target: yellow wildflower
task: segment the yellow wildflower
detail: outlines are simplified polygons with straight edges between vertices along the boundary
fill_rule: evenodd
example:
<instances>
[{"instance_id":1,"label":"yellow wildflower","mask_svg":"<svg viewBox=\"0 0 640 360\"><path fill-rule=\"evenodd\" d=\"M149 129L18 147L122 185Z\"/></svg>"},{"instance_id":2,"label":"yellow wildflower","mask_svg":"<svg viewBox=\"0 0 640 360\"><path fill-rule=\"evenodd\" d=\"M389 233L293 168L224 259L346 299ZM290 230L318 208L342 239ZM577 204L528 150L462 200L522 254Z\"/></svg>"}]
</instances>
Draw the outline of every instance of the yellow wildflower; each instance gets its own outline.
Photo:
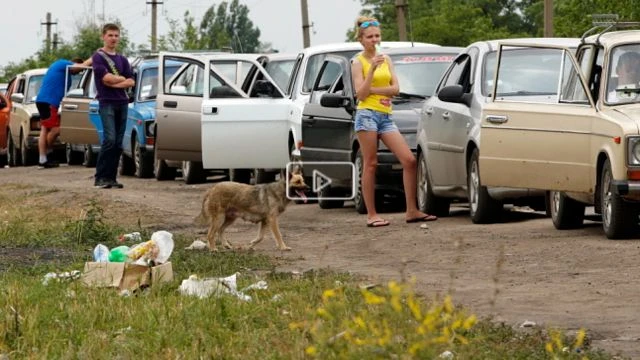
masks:
<instances>
[{"instance_id":1,"label":"yellow wildflower","mask_svg":"<svg viewBox=\"0 0 640 360\"><path fill-rule=\"evenodd\" d=\"M463 328L466 330L468 330L475 325L477 321L477 317L475 315L471 315L465 320L463 324Z\"/></svg>"},{"instance_id":2,"label":"yellow wildflower","mask_svg":"<svg viewBox=\"0 0 640 360\"><path fill-rule=\"evenodd\" d=\"M315 346L310 346L305 349L305 353L310 356L315 356L317 354L317 350Z\"/></svg>"},{"instance_id":3,"label":"yellow wildflower","mask_svg":"<svg viewBox=\"0 0 640 360\"><path fill-rule=\"evenodd\" d=\"M363 290L363 295L366 303L372 305L378 305L384 303L386 301L384 297L378 296L371 292L366 290Z\"/></svg>"},{"instance_id":4,"label":"yellow wildflower","mask_svg":"<svg viewBox=\"0 0 640 360\"><path fill-rule=\"evenodd\" d=\"M416 320L421 321L422 319L422 315L420 305L421 304L412 297L408 297L407 304L413 315Z\"/></svg>"},{"instance_id":5,"label":"yellow wildflower","mask_svg":"<svg viewBox=\"0 0 640 360\"><path fill-rule=\"evenodd\" d=\"M336 291L333 289L328 289L323 292L322 299L325 303L331 298L335 297L336 295Z\"/></svg>"},{"instance_id":6,"label":"yellow wildflower","mask_svg":"<svg viewBox=\"0 0 640 360\"><path fill-rule=\"evenodd\" d=\"M583 344L584 340L586 336L586 333L584 329L580 329L577 333L574 345L574 348L580 348Z\"/></svg>"}]
</instances>

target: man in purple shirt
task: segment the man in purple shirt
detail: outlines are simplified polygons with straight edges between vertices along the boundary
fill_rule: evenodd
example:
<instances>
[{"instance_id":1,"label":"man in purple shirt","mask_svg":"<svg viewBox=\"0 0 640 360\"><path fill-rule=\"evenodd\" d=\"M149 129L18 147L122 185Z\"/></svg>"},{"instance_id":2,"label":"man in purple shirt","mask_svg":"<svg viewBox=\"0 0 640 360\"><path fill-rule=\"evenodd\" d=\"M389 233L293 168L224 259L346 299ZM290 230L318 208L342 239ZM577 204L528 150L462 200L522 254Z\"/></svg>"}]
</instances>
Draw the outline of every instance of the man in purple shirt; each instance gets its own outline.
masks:
<instances>
[{"instance_id":1,"label":"man in purple shirt","mask_svg":"<svg viewBox=\"0 0 640 360\"><path fill-rule=\"evenodd\" d=\"M92 65L99 104L99 112L103 127L103 139L97 161L94 187L100 188L120 188L124 186L116 181L117 169L122 150L122 142L126 123L129 99L125 89L135 86L131 67L126 57L117 53L116 48L120 39L120 28L115 24L105 24L102 31L103 47L92 56Z\"/></svg>"}]
</instances>

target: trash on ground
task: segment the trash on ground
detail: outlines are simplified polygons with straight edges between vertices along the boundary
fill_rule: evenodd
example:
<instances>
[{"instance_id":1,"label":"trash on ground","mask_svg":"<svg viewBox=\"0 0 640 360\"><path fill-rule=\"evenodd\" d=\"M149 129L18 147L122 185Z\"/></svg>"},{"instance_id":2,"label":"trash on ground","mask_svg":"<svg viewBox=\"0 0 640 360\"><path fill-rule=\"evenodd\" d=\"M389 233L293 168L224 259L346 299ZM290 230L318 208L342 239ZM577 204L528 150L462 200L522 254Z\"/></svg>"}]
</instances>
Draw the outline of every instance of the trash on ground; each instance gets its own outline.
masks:
<instances>
[{"instance_id":1,"label":"trash on ground","mask_svg":"<svg viewBox=\"0 0 640 360\"><path fill-rule=\"evenodd\" d=\"M140 232L133 232L131 233L120 235L118 239L120 242L129 241L137 242L142 240L142 236L141 236Z\"/></svg>"},{"instance_id":2,"label":"trash on ground","mask_svg":"<svg viewBox=\"0 0 640 360\"><path fill-rule=\"evenodd\" d=\"M153 286L160 283L169 282L173 280L172 262L167 262L163 264L152 266L121 262L86 262L84 268L81 279L84 284L91 287L111 287L119 289L121 291L126 289L131 290L135 290L144 287Z\"/></svg>"},{"instance_id":3,"label":"trash on ground","mask_svg":"<svg viewBox=\"0 0 640 360\"><path fill-rule=\"evenodd\" d=\"M43 285L48 285L49 282L54 281L54 280L59 282L62 281L69 281L78 279L81 275L81 272L77 270L73 270L75 271L58 273L52 272L45 274L43 281L42 280Z\"/></svg>"},{"instance_id":4,"label":"trash on ground","mask_svg":"<svg viewBox=\"0 0 640 360\"><path fill-rule=\"evenodd\" d=\"M109 252L110 252L108 247L102 244L98 244L94 249L93 251L94 261L97 262L108 262L109 260Z\"/></svg>"},{"instance_id":5,"label":"trash on ground","mask_svg":"<svg viewBox=\"0 0 640 360\"><path fill-rule=\"evenodd\" d=\"M422 229L429 229L429 226L426 224L421 224L420 227Z\"/></svg>"},{"instance_id":6,"label":"trash on ground","mask_svg":"<svg viewBox=\"0 0 640 360\"><path fill-rule=\"evenodd\" d=\"M537 325L535 322L527 320L526 320L519 326L522 328L524 328L533 327Z\"/></svg>"},{"instance_id":7,"label":"trash on ground","mask_svg":"<svg viewBox=\"0 0 640 360\"><path fill-rule=\"evenodd\" d=\"M158 231L153 233L150 240L136 244L130 247L126 245L122 245L114 248L108 251L107 262L119 262L134 263L140 265L146 265L161 264L166 262L170 256L174 248L174 243L172 234L166 231ZM107 247L99 243L94 250L94 260L101 263L102 254Z\"/></svg>"},{"instance_id":8,"label":"trash on ground","mask_svg":"<svg viewBox=\"0 0 640 360\"><path fill-rule=\"evenodd\" d=\"M439 358L446 359L453 359L454 357L454 353L448 350L443 352L439 355Z\"/></svg>"},{"instance_id":9,"label":"trash on ground","mask_svg":"<svg viewBox=\"0 0 640 360\"><path fill-rule=\"evenodd\" d=\"M207 249L208 247L208 245L204 242L200 240L195 240L194 242L187 247L185 247L185 250L200 250Z\"/></svg>"},{"instance_id":10,"label":"trash on ground","mask_svg":"<svg viewBox=\"0 0 640 360\"><path fill-rule=\"evenodd\" d=\"M244 294L243 291L253 289L262 290L267 288L267 283L264 281L260 281L246 287L241 291L237 291L237 277L238 273L222 278L209 278L199 279L197 275L192 275L187 279L183 280L179 288L180 294L188 296L196 296L202 299L212 296L220 297L224 294L230 294L244 301L250 301L253 299L249 296Z\"/></svg>"}]
</instances>

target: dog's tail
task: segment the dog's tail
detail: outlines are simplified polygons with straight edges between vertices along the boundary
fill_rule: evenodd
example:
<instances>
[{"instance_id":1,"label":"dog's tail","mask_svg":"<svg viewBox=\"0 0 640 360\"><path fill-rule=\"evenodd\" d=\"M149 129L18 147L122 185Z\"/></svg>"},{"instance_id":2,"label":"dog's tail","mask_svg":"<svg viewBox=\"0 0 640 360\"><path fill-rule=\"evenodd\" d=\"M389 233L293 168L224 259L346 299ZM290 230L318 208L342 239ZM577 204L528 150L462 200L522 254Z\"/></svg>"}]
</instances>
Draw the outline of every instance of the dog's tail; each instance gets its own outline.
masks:
<instances>
[{"instance_id":1,"label":"dog's tail","mask_svg":"<svg viewBox=\"0 0 640 360\"><path fill-rule=\"evenodd\" d=\"M201 211L198 216L194 219L194 223L198 225L207 225L208 223L206 214L207 210L206 210L208 203L208 198L206 195L203 200L202 205Z\"/></svg>"}]
</instances>

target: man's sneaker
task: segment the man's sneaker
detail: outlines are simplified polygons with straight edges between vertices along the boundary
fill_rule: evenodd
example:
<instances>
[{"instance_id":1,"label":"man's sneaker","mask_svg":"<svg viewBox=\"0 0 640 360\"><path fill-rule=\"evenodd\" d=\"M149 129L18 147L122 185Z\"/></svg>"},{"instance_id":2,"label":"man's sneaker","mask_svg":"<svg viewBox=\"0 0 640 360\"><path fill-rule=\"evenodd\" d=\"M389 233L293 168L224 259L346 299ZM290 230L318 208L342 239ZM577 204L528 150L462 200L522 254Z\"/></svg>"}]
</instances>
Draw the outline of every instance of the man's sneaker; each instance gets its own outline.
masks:
<instances>
[{"instance_id":1,"label":"man's sneaker","mask_svg":"<svg viewBox=\"0 0 640 360\"><path fill-rule=\"evenodd\" d=\"M112 188L116 188L121 189L125 186L124 185L120 183L115 180L109 180L109 183Z\"/></svg>"},{"instance_id":2,"label":"man's sneaker","mask_svg":"<svg viewBox=\"0 0 640 360\"><path fill-rule=\"evenodd\" d=\"M107 189L112 187L112 185L110 181L109 180L97 179L94 183L94 187L103 189Z\"/></svg>"},{"instance_id":3,"label":"man's sneaker","mask_svg":"<svg viewBox=\"0 0 640 360\"><path fill-rule=\"evenodd\" d=\"M49 160L47 160L47 161L43 163L39 163L38 166L39 169L54 168L59 166L60 165L56 162Z\"/></svg>"}]
</instances>

